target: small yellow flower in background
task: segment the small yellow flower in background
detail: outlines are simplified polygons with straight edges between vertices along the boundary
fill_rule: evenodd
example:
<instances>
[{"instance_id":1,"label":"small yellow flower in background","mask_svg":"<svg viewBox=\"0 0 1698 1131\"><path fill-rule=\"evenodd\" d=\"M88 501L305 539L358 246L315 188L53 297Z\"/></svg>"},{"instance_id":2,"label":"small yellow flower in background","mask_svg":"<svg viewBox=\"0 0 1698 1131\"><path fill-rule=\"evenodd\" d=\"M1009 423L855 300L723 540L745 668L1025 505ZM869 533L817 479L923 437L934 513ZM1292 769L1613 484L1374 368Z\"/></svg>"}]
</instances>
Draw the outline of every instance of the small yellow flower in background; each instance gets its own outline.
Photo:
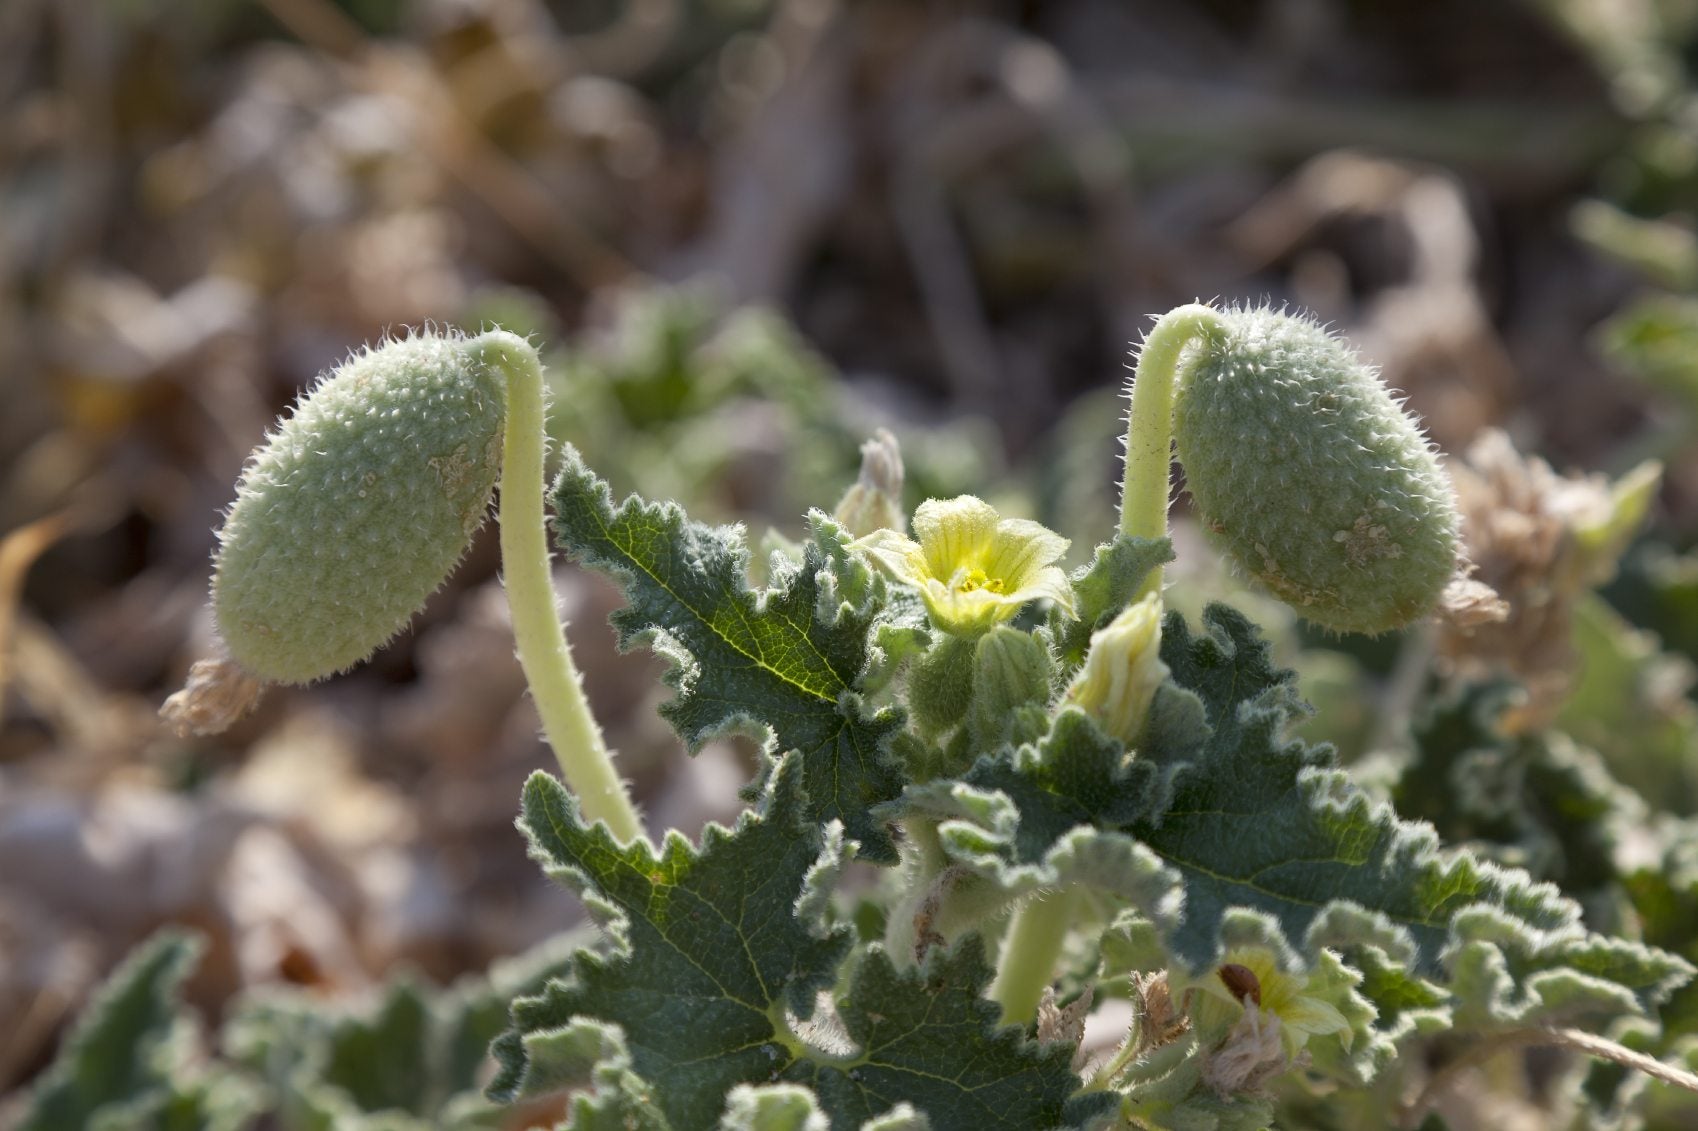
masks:
<instances>
[{"instance_id":1,"label":"small yellow flower in background","mask_svg":"<svg viewBox=\"0 0 1698 1131\"><path fill-rule=\"evenodd\" d=\"M1335 1006L1321 998L1305 994L1310 980L1305 974L1282 971L1272 951L1261 947L1244 947L1230 950L1220 966L1185 984L1185 988L1201 991L1192 1009L1195 1024L1200 1031L1228 1027L1243 1010L1243 1020L1250 1020L1254 1029L1266 1028L1269 1018L1277 1018L1277 1030L1283 1039L1287 1059L1296 1057L1310 1037L1337 1033L1347 1049L1353 1038L1349 1022ZM1235 977L1223 977L1219 971L1225 969Z\"/></svg>"},{"instance_id":2,"label":"small yellow flower in background","mask_svg":"<svg viewBox=\"0 0 1698 1131\"><path fill-rule=\"evenodd\" d=\"M917 542L892 529L879 530L854 543L894 580L918 589L936 626L954 634L974 635L1011 618L1029 601L1046 597L1071 614L1073 610L1073 591L1061 568L1055 565L1069 547L1069 541L1032 520L1001 519L993 507L970 495L948 500L929 500L921 504L912 520Z\"/></svg>"},{"instance_id":3,"label":"small yellow flower in background","mask_svg":"<svg viewBox=\"0 0 1698 1131\"><path fill-rule=\"evenodd\" d=\"M1162 603L1159 593L1153 593L1127 607L1104 628L1092 634L1091 643L1083 666L1065 694L1065 701L1082 707L1109 733L1130 746L1136 745L1143 733L1148 713L1157 690L1169 675L1169 668L1160 658Z\"/></svg>"}]
</instances>

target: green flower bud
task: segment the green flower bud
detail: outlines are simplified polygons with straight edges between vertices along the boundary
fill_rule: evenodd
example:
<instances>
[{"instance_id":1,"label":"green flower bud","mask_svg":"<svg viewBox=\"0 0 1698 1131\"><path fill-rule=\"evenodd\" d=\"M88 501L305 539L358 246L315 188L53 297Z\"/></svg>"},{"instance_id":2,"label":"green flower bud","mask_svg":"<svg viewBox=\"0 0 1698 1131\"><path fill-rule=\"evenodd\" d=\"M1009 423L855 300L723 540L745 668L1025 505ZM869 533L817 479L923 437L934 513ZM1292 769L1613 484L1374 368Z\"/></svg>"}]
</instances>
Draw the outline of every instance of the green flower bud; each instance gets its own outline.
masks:
<instances>
[{"instance_id":1,"label":"green flower bud","mask_svg":"<svg viewBox=\"0 0 1698 1131\"><path fill-rule=\"evenodd\" d=\"M220 535L212 592L215 615L232 657L252 674L270 682L305 683L337 673L363 660L398 632L451 571L484 519L499 474L506 384L468 338L426 331L356 354L316 385L250 459Z\"/></svg>"},{"instance_id":2,"label":"green flower bud","mask_svg":"<svg viewBox=\"0 0 1698 1131\"><path fill-rule=\"evenodd\" d=\"M1035 739L1045 728L1047 702L1051 695L1052 660L1048 649L1033 633L998 625L979 638L975 646L973 688L965 723L972 754L993 752L1006 743Z\"/></svg>"},{"instance_id":3,"label":"green flower bud","mask_svg":"<svg viewBox=\"0 0 1698 1131\"><path fill-rule=\"evenodd\" d=\"M909 673L908 690L908 707L917 727L924 736L935 737L959 724L966 715L972 698L976 640L943 633L914 663Z\"/></svg>"},{"instance_id":4,"label":"green flower bud","mask_svg":"<svg viewBox=\"0 0 1698 1131\"><path fill-rule=\"evenodd\" d=\"M1376 377L1340 340L1310 320L1265 309L1218 311L1218 323L1196 337L1179 368L1173 425L1178 454L1203 524L1247 572L1309 619L1339 630L1375 633L1402 626L1430 611L1455 571L1458 554L1458 517L1453 491L1429 443Z\"/></svg>"},{"instance_id":5,"label":"green flower bud","mask_svg":"<svg viewBox=\"0 0 1698 1131\"><path fill-rule=\"evenodd\" d=\"M1109 734L1134 747L1142 737L1154 696L1171 672L1160 656L1162 604L1160 594L1151 594L1125 608L1106 626L1093 634L1085 662L1065 694L1064 701L1082 707Z\"/></svg>"},{"instance_id":6,"label":"green flower bud","mask_svg":"<svg viewBox=\"0 0 1698 1131\"><path fill-rule=\"evenodd\" d=\"M888 429L880 428L873 439L861 445L862 462L857 482L850 487L834 510L833 517L852 537L863 538L880 529L903 531L906 526L906 513L901 506L904 468L897 439Z\"/></svg>"}]
</instances>

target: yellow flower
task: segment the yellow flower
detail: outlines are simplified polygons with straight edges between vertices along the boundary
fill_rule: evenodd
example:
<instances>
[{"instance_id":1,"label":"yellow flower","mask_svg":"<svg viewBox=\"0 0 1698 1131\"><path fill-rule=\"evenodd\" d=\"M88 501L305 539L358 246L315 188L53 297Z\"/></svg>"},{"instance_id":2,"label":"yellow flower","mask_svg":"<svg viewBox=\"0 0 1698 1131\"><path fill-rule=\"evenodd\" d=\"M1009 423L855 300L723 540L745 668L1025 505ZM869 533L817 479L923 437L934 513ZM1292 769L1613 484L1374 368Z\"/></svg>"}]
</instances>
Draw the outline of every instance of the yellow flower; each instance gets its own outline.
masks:
<instances>
[{"instance_id":1,"label":"yellow flower","mask_svg":"<svg viewBox=\"0 0 1698 1131\"><path fill-rule=\"evenodd\" d=\"M1094 717L1105 731L1134 747L1141 737L1154 696L1170 672L1160 657L1162 602L1159 594L1153 593L1127 607L1104 628L1094 633L1083 666L1065 694L1066 702L1077 704Z\"/></svg>"},{"instance_id":2,"label":"yellow flower","mask_svg":"<svg viewBox=\"0 0 1698 1131\"><path fill-rule=\"evenodd\" d=\"M1034 521L1000 518L992 507L973 496L961 496L951 500L929 500L921 504L912 520L918 543L893 529L880 529L854 543L895 580L919 590L934 624L945 631L972 636L1013 617L1028 601L1046 597L1071 614L1074 594L1061 568L1054 564L1065 552L1070 542Z\"/></svg>"},{"instance_id":3,"label":"yellow flower","mask_svg":"<svg viewBox=\"0 0 1698 1131\"><path fill-rule=\"evenodd\" d=\"M1253 1030L1267 1027L1269 1017L1275 1018L1288 1058L1294 1058L1311 1037L1337 1033L1347 1049L1353 1038L1349 1022L1334 1004L1306 993L1311 979L1305 974L1282 971L1272 951L1262 947L1241 947L1228 952L1223 962L1186 986L1202 992L1193 1007L1194 1021L1200 1031L1226 1027L1241 1014Z\"/></svg>"}]
</instances>

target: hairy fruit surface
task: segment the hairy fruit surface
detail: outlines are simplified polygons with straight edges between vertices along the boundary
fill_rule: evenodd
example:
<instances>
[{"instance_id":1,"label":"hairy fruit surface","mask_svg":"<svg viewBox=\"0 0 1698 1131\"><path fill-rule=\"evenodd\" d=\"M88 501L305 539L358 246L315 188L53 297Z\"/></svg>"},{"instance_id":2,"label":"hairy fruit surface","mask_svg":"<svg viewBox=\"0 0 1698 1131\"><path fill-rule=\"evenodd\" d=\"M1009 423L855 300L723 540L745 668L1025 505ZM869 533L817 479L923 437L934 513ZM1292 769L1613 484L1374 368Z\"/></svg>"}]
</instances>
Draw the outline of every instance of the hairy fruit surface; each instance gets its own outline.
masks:
<instances>
[{"instance_id":1,"label":"hairy fruit surface","mask_svg":"<svg viewBox=\"0 0 1698 1131\"><path fill-rule=\"evenodd\" d=\"M1456 569L1459 520L1452 487L1420 430L1369 369L1338 339L1310 320L1263 308L1221 311L1219 325L1197 339L1181 364L1174 410L1174 439L1201 521L1244 570L1310 620L1339 630L1377 633L1402 626L1430 611Z\"/></svg>"},{"instance_id":2,"label":"hairy fruit surface","mask_svg":"<svg viewBox=\"0 0 1698 1131\"><path fill-rule=\"evenodd\" d=\"M234 659L256 676L277 683L305 683L337 673L361 661L394 635L454 567L485 517L499 473L505 402L504 382L463 337L424 332L356 354L315 386L253 456L238 486L238 496L221 531L213 584L213 605L221 633Z\"/></svg>"}]
</instances>

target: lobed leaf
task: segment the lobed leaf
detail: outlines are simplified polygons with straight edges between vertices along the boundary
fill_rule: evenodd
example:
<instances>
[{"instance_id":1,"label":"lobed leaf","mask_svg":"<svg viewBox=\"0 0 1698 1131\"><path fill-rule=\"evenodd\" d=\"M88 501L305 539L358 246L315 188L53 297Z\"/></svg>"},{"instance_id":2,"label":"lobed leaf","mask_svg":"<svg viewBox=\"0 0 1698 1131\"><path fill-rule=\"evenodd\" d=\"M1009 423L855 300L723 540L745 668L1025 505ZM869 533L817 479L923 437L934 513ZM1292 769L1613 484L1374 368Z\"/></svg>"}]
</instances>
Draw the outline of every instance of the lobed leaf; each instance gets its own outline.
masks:
<instances>
[{"instance_id":1,"label":"lobed leaf","mask_svg":"<svg viewBox=\"0 0 1698 1131\"><path fill-rule=\"evenodd\" d=\"M1017 1030L996 1027L997 1008L980 997L991 974L975 939L913 971L899 974L876 947L850 963L851 930L827 924L825 892L849 854L835 826L822 833L807 815L800 757L791 753L774 768L760 809L744 814L733 831L709 825L699 849L672 833L658 852L645 842L620 847L602 825L586 828L574 800L557 781L539 773L527 786L521 823L544 869L580 891L613 940L607 956L576 955L568 975L513 1006L513 1025L496 1045L502 1069L490 1091L499 1099L523 1098L582 1083L593 1058L609 1110L654 1112L636 1126L711 1129L727 1116L727 1097L739 1086L786 1082L810 1084L832 1128L855 1128L869 1120L898 1118L892 1108L902 1099L937 1127L1050 1127L1072 1118L1067 1098L1079 1086L1064 1051L1042 1052ZM623 1068L588 1047L584 1023L617 1030ZM847 981L847 997L833 1006L826 992Z\"/></svg>"},{"instance_id":2,"label":"lobed leaf","mask_svg":"<svg viewBox=\"0 0 1698 1131\"><path fill-rule=\"evenodd\" d=\"M938 821L939 842L953 862L1010 885L1066 877L1055 866L1056 852L1078 840L1081 823L1097 837L1121 836L1165 868L1144 871L1146 881L1165 875L1173 886L1117 892L1161 928L1163 947L1194 971L1221 960L1230 919L1244 909L1261 914L1308 955L1330 946L1368 967L1363 993L1385 992L1389 1025L1429 1023L1435 985L1473 1023L1618 1017L1657 1002L1691 973L1684 960L1644 946L1591 934L1581 924L1580 908L1551 885L1440 846L1431 826L1402 820L1331 765L1331 752L1283 737L1299 705L1289 672L1275 670L1253 624L1231 609L1213 605L1205 614L1206 632L1194 636L1176 614L1164 626L1163 657L1178 685L1208 720L1204 738L1185 744L1159 739L1127 761L1114 743L1065 711L1044 741L1008 756L981 758L961 783L935 783L909 791L900 806Z\"/></svg>"},{"instance_id":3,"label":"lobed leaf","mask_svg":"<svg viewBox=\"0 0 1698 1131\"><path fill-rule=\"evenodd\" d=\"M1177 922L1181 898L1179 876L1156 855L1118 829L1160 796L1159 772L1152 762L1127 760L1121 744L1102 733L1082 711L1067 708L1044 739L999 758L981 758L961 781L939 780L912 787L887 810L933 821L939 845L953 863L994 884L1008 901L1029 892L1072 883L1121 899L1170 928Z\"/></svg>"},{"instance_id":4,"label":"lobed leaf","mask_svg":"<svg viewBox=\"0 0 1698 1131\"><path fill-rule=\"evenodd\" d=\"M1435 702L1413 726L1414 751L1393 787L1392 800L1399 814L1431 822L1447 844L1467 846L1499 862L1522 867L1535 876L1556 883L1570 896L1588 902L1588 921L1600 930L1621 928L1609 887L1618 881L1618 845L1643 823L1644 806L1630 791L1613 780L1598 756L1554 731L1511 734L1499 722L1518 694L1513 684L1491 683L1467 686Z\"/></svg>"},{"instance_id":5,"label":"lobed leaf","mask_svg":"<svg viewBox=\"0 0 1698 1131\"><path fill-rule=\"evenodd\" d=\"M876 627L879 590L859 578L845 579L831 567L846 561L843 532L828 522L817 522L801 568L775 578L772 587L757 595L746 582L747 550L739 528L712 528L690 522L677 504L651 504L632 496L614 509L610 490L569 447L554 490L555 528L560 544L586 564L616 577L631 603L612 617L622 648L646 642L675 664L668 678L678 695L661 709L693 751L715 735L733 731L770 734L779 751L799 750L813 821L841 820L868 860L895 862L895 848L886 829L869 815L869 808L898 795L903 775L887 748L903 723L897 711L868 714L858 697L862 675L882 666L868 642ZM860 603L821 601L822 593L849 590Z\"/></svg>"},{"instance_id":6,"label":"lobed leaf","mask_svg":"<svg viewBox=\"0 0 1698 1131\"><path fill-rule=\"evenodd\" d=\"M555 981L538 997L515 1003L512 1028L495 1049L503 1068L490 1091L509 1100L551 1087L551 1067L520 1042L526 1035L558 1027L579 1015L620 1024L638 1076L666 1082L660 1110L678 1127L700 1126L718 1116L726 1092L736 1083L763 1081L787 1055L774 1025L786 1007L803 1018L812 1012L814 994L830 984L849 947L848 932L799 919L794 908L822 851L822 836L805 816L799 759L790 755L774 773L762 813L744 813L734 832L710 824L698 850L676 832L667 836L659 856L645 840L620 847L604 826L584 827L575 799L551 776L535 774L526 785L521 822L534 856L551 876L579 890L614 942L610 955L575 955L570 982ZM842 854L841 844L828 844L826 853Z\"/></svg>"},{"instance_id":7,"label":"lobed leaf","mask_svg":"<svg viewBox=\"0 0 1698 1131\"><path fill-rule=\"evenodd\" d=\"M978 936L971 934L951 949L939 950L918 970L898 971L881 949L872 947L857 965L846 999L839 1005L842 1027L857 1051L838 1059L801 1058L783 1072L784 1079L810 1084L837 1127L852 1127L881 1116L900 1100L926 1115L935 1128L1022 1129L1074 1126L1109 1107L1114 1097L1098 1094L1069 1099L1080 1083L1069 1067L1073 1050L1063 1044L1037 1047L1017 1027L995 1027L1000 1009L981 994L991 977Z\"/></svg>"},{"instance_id":8,"label":"lobed leaf","mask_svg":"<svg viewBox=\"0 0 1698 1131\"><path fill-rule=\"evenodd\" d=\"M1216 926L1227 907L1245 906L1271 913L1292 939L1303 939L1310 948L1325 945L1335 906L1363 910L1412 945L1415 969L1430 977L1454 965L1456 949L1478 942L1500 951L1519 982L1542 972L1562 971L1612 987L1620 1010L1657 1002L1691 973L1684 961L1649 948L1590 935L1580 924L1580 908L1549 884L1534 882L1527 874L1482 863L1465 852L1442 851L1431 826L1403 821L1387 806L1372 801L1341 772L1323 765L1327 754L1278 737L1289 715L1287 673L1275 674L1253 626L1238 613L1217 605L1204 614L1208 635L1194 639L1178 617L1170 617L1163 652L1177 679L1202 695L1217 732L1198 761L1176 774L1173 801L1159 819L1136 827L1133 834L1186 876L1185 920L1171 942L1192 963L1207 962L1214 953ZM1254 694L1227 713L1231 688L1250 688ZM1230 729L1241 735L1238 748L1227 752L1217 740ZM1471 925L1489 920L1495 929L1476 933Z\"/></svg>"},{"instance_id":9,"label":"lobed leaf","mask_svg":"<svg viewBox=\"0 0 1698 1131\"><path fill-rule=\"evenodd\" d=\"M631 1060L619 1027L578 1018L565 1027L526 1039L535 1061L549 1065L558 1087L591 1087L572 1098L566 1126L582 1131L671 1131L672 1126L654 1102L653 1087L631 1070Z\"/></svg>"},{"instance_id":10,"label":"lobed leaf","mask_svg":"<svg viewBox=\"0 0 1698 1131\"><path fill-rule=\"evenodd\" d=\"M188 1032L177 993L202 948L197 939L168 930L155 935L124 960L86 1007L52 1065L38 1080L17 1131L62 1131L116 1118L131 1126L145 1127L182 1097L175 1070Z\"/></svg>"},{"instance_id":11,"label":"lobed leaf","mask_svg":"<svg viewBox=\"0 0 1698 1131\"><path fill-rule=\"evenodd\" d=\"M819 1110L814 1094L801 1086L785 1084L757 1086L736 1085L727 1098L727 1111L718 1126L718 1131L825 1131L830 1124Z\"/></svg>"}]
</instances>

